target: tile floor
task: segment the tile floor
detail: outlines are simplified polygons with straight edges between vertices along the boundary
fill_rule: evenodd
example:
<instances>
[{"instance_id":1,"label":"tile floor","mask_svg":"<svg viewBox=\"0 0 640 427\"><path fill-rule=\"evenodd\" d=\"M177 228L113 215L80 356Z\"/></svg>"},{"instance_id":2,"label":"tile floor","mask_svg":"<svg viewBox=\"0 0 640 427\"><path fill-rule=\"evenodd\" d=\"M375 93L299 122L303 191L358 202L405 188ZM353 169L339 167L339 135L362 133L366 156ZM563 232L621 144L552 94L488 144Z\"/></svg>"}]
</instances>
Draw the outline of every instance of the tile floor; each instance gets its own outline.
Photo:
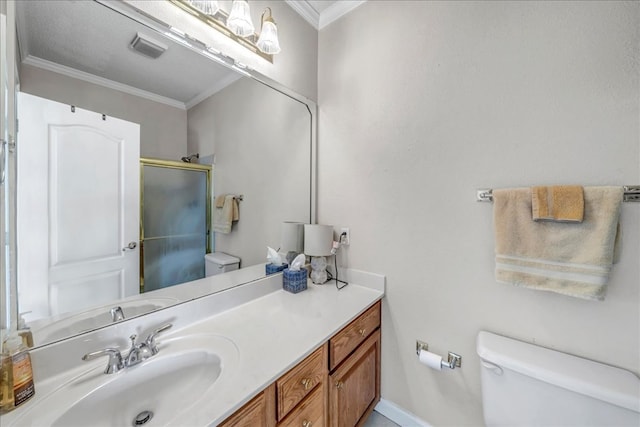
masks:
<instances>
[{"instance_id":1,"label":"tile floor","mask_svg":"<svg viewBox=\"0 0 640 427\"><path fill-rule=\"evenodd\" d=\"M363 427L400 427L400 426L377 412L373 411L365 423Z\"/></svg>"}]
</instances>

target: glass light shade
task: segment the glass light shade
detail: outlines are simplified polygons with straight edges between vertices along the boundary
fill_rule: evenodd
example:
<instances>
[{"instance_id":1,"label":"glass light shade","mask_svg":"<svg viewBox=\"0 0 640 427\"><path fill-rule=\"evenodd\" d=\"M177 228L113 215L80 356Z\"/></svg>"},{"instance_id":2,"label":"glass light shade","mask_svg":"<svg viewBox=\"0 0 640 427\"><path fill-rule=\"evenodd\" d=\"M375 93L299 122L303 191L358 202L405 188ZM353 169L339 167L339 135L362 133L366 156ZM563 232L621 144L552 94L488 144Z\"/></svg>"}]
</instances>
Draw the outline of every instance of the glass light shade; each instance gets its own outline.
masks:
<instances>
[{"instance_id":1,"label":"glass light shade","mask_svg":"<svg viewBox=\"0 0 640 427\"><path fill-rule=\"evenodd\" d=\"M277 32L277 27L272 20L265 20L262 25L262 29L259 38L257 42L257 47L263 52L269 54L276 54L280 52L280 47Z\"/></svg>"},{"instance_id":2,"label":"glass light shade","mask_svg":"<svg viewBox=\"0 0 640 427\"><path fill-rule=\"evenodd\" d=\"M217 1L215 0L205 0L201 2L203 3L203 5L201 10L206 14L211 16L215 15L218 11L220 9Z\"/></svg>"},{"instance_id":3,"label":"glass light shade","mask_svg":"<svg viewBox=\"0 0 640 427\"><path fill-rule=\"evenodd\" d=\"M231 11L227 21L227 26L236 36L246 37L253 34L254 30L254 26L251 19L250 12L250 8L247 0L233 0Z\"/></svg>"},{"instance_id":4,"label":"glass light shade","mask_svg":"<svg viewBox=\"0 0 640 427\"><path fill-rule=\"evenodd\" d=\"M219 7L217 0L189 0L189 2L196 8L207 15L213 16L217 13L220 8Z\"/></svg>"}]
</instances>

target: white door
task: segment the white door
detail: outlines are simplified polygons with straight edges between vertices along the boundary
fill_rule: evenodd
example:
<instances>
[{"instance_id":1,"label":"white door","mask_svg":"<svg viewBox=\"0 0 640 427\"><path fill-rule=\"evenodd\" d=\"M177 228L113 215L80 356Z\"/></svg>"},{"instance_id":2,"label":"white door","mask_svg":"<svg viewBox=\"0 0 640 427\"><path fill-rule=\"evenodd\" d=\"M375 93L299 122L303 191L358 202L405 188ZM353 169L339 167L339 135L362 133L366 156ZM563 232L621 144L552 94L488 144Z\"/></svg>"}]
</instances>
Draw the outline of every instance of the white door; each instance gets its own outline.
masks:
<instances>
[{"instance_id":1,"label":"white door","mask_svg":"<svg viewBox=\"0 0 640 427\"><path fill-rule=\"evenodd\" d=\"M139 254L137 245L139 237L139 125L78 108L73 113L71 106L19 92L18 103L19 130L18 137L17 208L18 280L20 312L31 311L29 318L34 319L108 303L121 298L139 293ZM131 242L137 246L133 250L127 247Z\"/></svg>"}]
</instances>

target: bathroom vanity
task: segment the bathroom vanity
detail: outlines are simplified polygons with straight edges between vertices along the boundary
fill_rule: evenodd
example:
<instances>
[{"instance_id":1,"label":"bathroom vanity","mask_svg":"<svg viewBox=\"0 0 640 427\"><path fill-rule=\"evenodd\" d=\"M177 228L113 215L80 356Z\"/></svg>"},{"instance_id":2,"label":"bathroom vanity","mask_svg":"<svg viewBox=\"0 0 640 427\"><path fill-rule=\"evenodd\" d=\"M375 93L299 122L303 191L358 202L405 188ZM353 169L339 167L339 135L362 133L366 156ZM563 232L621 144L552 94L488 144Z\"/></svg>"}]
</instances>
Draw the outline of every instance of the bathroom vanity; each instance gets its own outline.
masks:
<instances>
[{"instance_id":1,"label":"bathroom vanity","mask_svg":"<svg viewBox=\"0 0 640 427\"><path fill-rule=\"evenodd\" d=\"M331 283L324 285L309 284L306 291L294 295L282 290L282 276L278 274L89 333L36 349L32 352L36 394L29 402L2 417L2 426L35 425L130 425L134 420L149 417L149 425L232 426L281 425L324 426L353 426L364 420L380 398L380 348L381 300L384 295L384 276L348 270L344 275L351 284L340 291ZM85 354L110 347L118 348L124 357L131 344L130 335L137 334L139 342L154 331L169 323L173 326L157 336L159 352L147 360L113 374L104 374L107 357L86 362L81 359Z\"/></svg>"},{"instance_id":2,"label":"bathroom vanity","mask_svg":"<svg viewBox=\"0 0 640 427\"><path fill-rule=\"evenodd\" d=\"M301 426L305 427L320 426L354 426L365 420L380 398L380 338L381 302L379 301L346 326L304 360L291 369L251 401L222 423L223 427L238 426Z\"/></svg>"}]
</instances>

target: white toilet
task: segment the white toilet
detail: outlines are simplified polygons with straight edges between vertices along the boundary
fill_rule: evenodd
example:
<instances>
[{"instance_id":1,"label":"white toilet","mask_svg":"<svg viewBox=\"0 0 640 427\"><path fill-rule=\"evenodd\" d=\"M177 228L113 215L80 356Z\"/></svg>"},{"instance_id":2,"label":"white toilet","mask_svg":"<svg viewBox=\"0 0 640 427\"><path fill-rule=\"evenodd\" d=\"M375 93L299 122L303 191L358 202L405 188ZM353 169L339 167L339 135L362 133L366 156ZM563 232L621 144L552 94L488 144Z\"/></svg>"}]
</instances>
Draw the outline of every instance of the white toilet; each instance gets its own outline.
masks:
<instances>
[{"instance_id":1,"label":"white toilet","mask_svg":"<svg viewBox=\"0 0 640 427\"><path fill-rule=\"evenodd\" d=\"M480 357L484 419L487 426L640 426L640 379L629 371L482 331L477 338L477 352Z\"/></svg>"},{"instance_id":2,"label":"white toilet","mask_svg":"<svg viewBox=\"0 0 640 427\"><path fill-rule=\"evenodd\" d=\"M207 277L238 269L239 267L240 259L223 252L213 252L205 255L205 274Z\"/></svg>"}]
</instances>

